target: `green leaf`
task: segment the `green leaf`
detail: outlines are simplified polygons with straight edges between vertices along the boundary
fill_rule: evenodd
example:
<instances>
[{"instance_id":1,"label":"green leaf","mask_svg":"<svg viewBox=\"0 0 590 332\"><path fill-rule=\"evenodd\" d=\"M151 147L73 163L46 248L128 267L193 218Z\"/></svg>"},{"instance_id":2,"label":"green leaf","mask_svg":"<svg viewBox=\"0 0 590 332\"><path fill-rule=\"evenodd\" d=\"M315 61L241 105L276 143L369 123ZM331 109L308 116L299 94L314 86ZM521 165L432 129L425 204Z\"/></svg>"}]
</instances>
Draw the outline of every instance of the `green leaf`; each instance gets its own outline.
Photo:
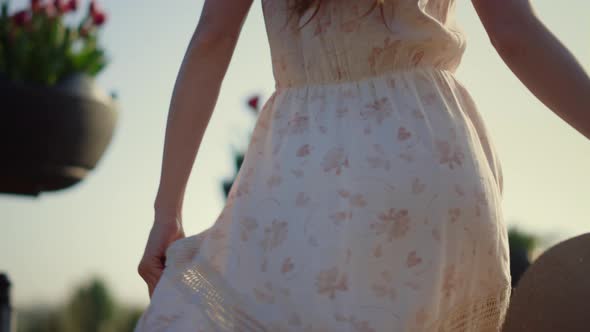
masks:
<instances>
[{"instance_id":1,"label":"green leaf","mask_svg":"<svg viewBox=\"0 0 590 332\"><path fill-rule=\"evenodd\" d=\"M13 68L9 68L12 72L13 76L18 80L24 80L25 78L26 70L28 62L29 54L29 45L27 36L20 30L16 35L13 46L14 53L12 57L13 63Z\"/></svg>"},{"instance_id":2,"label":"green leaf","mask_svg":"<svg viewBox=\"0 0 590 332\"><path fill-rule=\"evenodd\" d=\"M104 55L102 50L94 49L89 51L84 59L83 70L89 74L93 76L98 71L102 68L102 63Z\"/></svg>"},{"instance_id":3,"label":"green leaf","mask_svg":"<svg viewBox=\"0 0 590 332\"><path fill-rule=\"evenodd\" d=\"M508 232L509 240L513 247L517 247L522 248L526 251L530 253L537 245L537 237L533 235L523 231L515 227L511 227Z\"/></svg>"}]
</instances>

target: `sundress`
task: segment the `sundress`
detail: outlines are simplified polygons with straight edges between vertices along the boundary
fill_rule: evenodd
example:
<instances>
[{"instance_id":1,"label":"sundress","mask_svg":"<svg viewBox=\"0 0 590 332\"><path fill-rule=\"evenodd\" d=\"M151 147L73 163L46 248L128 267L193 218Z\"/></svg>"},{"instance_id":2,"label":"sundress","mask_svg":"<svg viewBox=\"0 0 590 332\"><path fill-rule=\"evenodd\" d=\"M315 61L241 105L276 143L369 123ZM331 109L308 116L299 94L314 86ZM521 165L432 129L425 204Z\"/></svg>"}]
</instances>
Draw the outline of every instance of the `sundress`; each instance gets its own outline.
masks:
<instances>
[{"instance_id":1,"label":"sundress","mask_svg":"<svg viewBox=\"0 0 590 332\"><path fill-rule=\"evenodd\" d=\"M291 331L322 332L499 331L505 318L511 290L507 231L502 210L503 177L500 159L476 103L455 75L466 46L466 36L454 19L455 0L385 0L385 4L370 11L374 0L324 0L314 16L315 6L299 17L290 15L287 0L261 0L276 86L261 108L243 160L227 199L216 220L202 232L174 241L167 249L166 267L147 308L136 325L136 332L167 331Z\"/></svg>"}]
</instances>

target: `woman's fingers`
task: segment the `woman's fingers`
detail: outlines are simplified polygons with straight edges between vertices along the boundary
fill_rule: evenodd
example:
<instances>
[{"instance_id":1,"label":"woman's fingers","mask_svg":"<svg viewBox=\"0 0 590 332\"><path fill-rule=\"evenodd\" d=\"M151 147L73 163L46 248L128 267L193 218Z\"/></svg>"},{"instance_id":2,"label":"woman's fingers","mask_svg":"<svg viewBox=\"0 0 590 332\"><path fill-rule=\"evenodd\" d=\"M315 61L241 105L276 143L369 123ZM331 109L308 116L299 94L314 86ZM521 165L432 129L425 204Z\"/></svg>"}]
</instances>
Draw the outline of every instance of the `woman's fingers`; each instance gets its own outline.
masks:
<instances>
[{"instance_id":1,"label":"woman's fingers","mask_svg":"<svg viewBox=\"0 0 590 332\"><path fill-rule=\"evenodd\" d=\"M150 231L142 259L138 267L138 272L144 281L147 283L150 299L163 272L166 264L166 252L171 243L181 238L184 238L184 232L178 218L172 219L173 223L160 217L155 220Z\"/></svg>"},{"instance_id":2,"label":"woman's fingers","mask_svg":"<svg viewBox=\"0 0 590 332\"><path fill-rule=\"evenodd\" d=\"M138 267L138 272L142 278L147 284L150 298L151 298L153 291L163 272L164 266L161 259L153 256L148 258L144 258Z\"/></svg>"}]
</instances>

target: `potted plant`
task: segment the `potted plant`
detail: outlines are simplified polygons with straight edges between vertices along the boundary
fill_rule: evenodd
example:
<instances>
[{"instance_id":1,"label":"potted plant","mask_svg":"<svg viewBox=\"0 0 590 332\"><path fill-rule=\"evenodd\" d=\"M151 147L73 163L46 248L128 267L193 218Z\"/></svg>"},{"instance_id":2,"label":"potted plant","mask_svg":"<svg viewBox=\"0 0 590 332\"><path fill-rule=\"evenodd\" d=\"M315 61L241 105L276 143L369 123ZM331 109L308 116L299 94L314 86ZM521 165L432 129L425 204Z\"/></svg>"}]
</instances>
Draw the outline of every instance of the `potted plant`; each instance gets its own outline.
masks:
<instances>
[{"instance_id":1,"label":"potted plant","mask_svg":"<svg viewBox=\"0 0 590 332\"><path fill-rule=\"evenodd\" d=\"M69 187L80 181L95 167L111 141L117 119L115 94L108 95L95 84L94 77L106 67L107 59L103 50L98 43L98 30L106 22L106 15L94 0L90 1L87 13L79 24L70 27L64 23L65 16L76 11L79 5L77 0L31 1L29 7L9 14L9 0L1 1L0 23L0 192L38 196L40 192L57 190Z\"/></svg>"}]
</instances>

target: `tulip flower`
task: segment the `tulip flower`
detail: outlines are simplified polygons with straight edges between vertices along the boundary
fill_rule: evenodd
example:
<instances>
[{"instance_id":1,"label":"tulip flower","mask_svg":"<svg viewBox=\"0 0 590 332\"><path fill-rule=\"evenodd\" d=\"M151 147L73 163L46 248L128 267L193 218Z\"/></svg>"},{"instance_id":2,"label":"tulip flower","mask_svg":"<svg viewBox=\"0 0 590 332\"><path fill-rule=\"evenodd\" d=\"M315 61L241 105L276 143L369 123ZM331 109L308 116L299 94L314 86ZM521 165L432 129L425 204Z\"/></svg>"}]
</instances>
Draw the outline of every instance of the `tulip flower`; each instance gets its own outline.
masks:
<instances>
[{"instance_id":1,"label":"tulip flower","mask_svg":"<svg viewBox=\"0 0 590 332\"><path fill-rule=\"evenodd\" d=\"M68 10L71 11L75 11L77 9L78 5L78 0L70 0L67 4Z\"/></svg>"},{"instance_id":2,"label":"tulip flower","mask_svg":"<svg viewBox=\"0 0 590 332\"><path fill-rule=\"evenodd\" d=\"M56 7L60 13L64 11L67 4L63 2L65 1L63 0L54 0L53 3L54 3L54 7Z\"/></svg>"},{"instance_id":3,"label":"tulip flower","mask_svg":"<svg viewBox=\"0 0 590 332\"><path fill-rule=\"evenodd\" d=\"M95 0L91 0L89 6L91 15L102 12L101 8L98 5Z\"/></svg>"},{"instance_id":4,"label":"tulip flower","mask_svg":"<svg viewBox=\"0 0 590 332\"><path fill-rule=\"evenodd\" d=\"M103 12L97 12L92 16L93 20L93 23L98 26L101 26L106 20L106 14Z\"/></svg>"},{"instance_id":5,"label":"tulip flower","mask_svg":"<svg viewBox=\"0 0 590 332\"><path fill-rule=\"evenodd\" d=\"M90 5L90 15L92 16L93 22L95 25L99 26L103 24L105 22L106 18L106 13L98 7L98 6L94 0L91 0Z\"/></svg>"},{"instance_id":6,"label":"tulip flower","mask_svg":"<svg viewBox=\"0 0 590 332\"><path fill-rule=\"evenodd\" d=\"M31 0L30 5L31 3L31 9L33 12L37 12L41 10L42 8L41 0Z\"/></svg>"},{"instance_id":7,"label":"tulip flower","mask_svg":"<svg viewBox=\"0 0 590 332\"><path fill-rule=\"evenodd\" d=\"M259 97L257 96L253 96L255 97L251 97L248 101L248 104L251 108L256 109L258 109Z\"/></svg>"},{"instance_id":8,"label":"tulip flower","mask_svg":"<svg viewBox=\"0 0 590 332\"><path fill-rule=\"evenodd\" d=\"M12 15L12 19L15 25L21 27L27 24L31 19L30 12L27 10L21 10Z\"/></svg>"}]
</instances>

